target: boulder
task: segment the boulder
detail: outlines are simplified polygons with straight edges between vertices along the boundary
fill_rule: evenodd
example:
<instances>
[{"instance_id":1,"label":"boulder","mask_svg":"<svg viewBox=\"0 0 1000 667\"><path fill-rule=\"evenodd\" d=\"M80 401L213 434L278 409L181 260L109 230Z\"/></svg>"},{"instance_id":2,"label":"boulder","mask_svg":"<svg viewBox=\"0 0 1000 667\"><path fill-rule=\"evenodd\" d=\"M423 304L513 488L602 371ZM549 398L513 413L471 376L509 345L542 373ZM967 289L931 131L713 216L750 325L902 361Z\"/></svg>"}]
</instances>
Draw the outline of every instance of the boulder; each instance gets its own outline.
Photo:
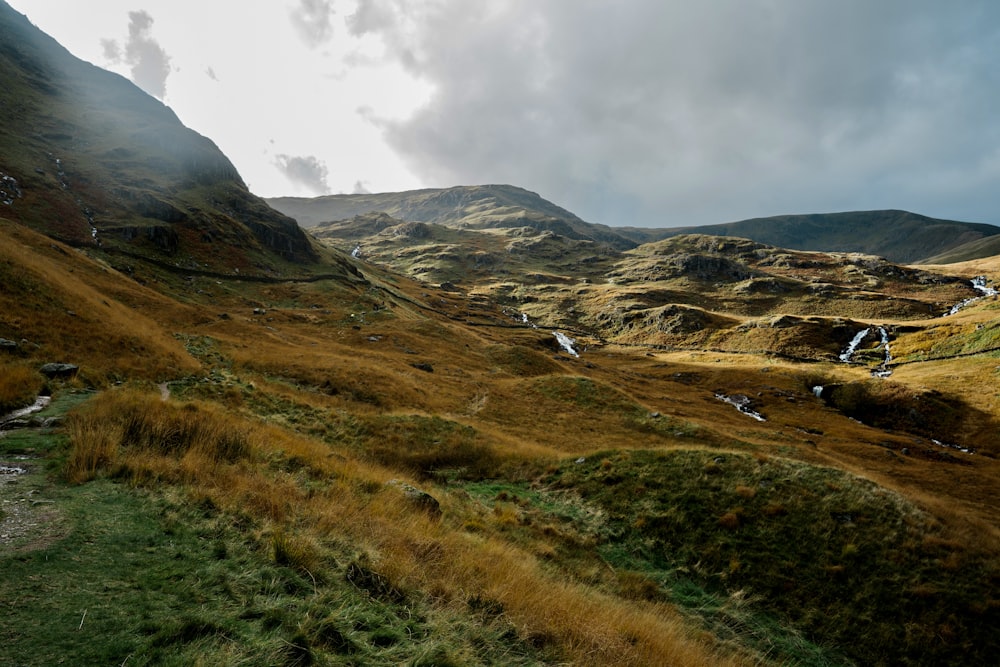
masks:
<instances>
[{"instance_id":1,"label":"boulder","mask_svg":"<svg viewBox=\"0 0 1000 667\"><path fill-rule=\"evenodd\" d=\"M77 374L79 367L73 364L65 363L46 363L39 369L42 374L51 379L64 378L72 378Z\"/></svg>"},{"instance_id":2,"label":"boulder","mask_svg":"<svg viewBox=\"0 0 1000 667\"><path fill-rule=\"evenodd\" d=\"M11 352L16 351L18 347L18 343L14 341L2 338L0 338L0 351L6 351Z\"/></svg>"}]
</instances>

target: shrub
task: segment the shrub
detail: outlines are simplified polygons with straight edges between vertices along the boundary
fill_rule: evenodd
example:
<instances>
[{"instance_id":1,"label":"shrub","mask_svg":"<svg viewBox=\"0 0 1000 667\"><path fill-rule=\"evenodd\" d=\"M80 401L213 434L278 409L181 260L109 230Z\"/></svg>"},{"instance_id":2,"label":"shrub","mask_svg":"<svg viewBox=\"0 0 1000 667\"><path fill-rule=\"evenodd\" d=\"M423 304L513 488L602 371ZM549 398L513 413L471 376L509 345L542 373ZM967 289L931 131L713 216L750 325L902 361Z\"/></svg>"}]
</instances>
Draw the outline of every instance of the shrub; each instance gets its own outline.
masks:
<instances>
[{"instance_id":1,"label":"shrub","mask_svg":"<svg viewBox=\"0 0 1000 667\"><path fill-rule=\"evenodd\" d=\"M272 535L270 542L273 560L278 565L291 568L311 575L318 570L319 558L318 550L312 542L303 538L280 531Z\"/></svg>"},{"instance_id":2,"label":"shrub","mask_svg":"<svg viewBox=\"0 0 1000 667\"><path fill-rule=\"evenodd\" d=\"M249 456L252 449L249 429L245 423L212 407L192 403L179 406L162 400L158 395L132 390L121 390L103 394L91 400L80 410L70 415L68 426L72 446L64 472L68 482L81 483L94 478L101 469L113 474L126 464L136 470L143 467L136 462L159 456L176 458L193 457L195 466L237 461Z\"/></svg>"},{"instance_id":3,"label":"shrub","mask_svg":"<svg viewBox=\"0 0 1000 667\"><path fill-rule=\"evenodd\" d=\"M473 428L438 417L408 416L395 416L377 418L368 427L368 456L379 464L408 471L426 478L434 476L445 470L457 472L470 479L479 479L495 471L498 463L498 456L490 445L480 441L477 433Z\"/></svg>"}]
</instances>

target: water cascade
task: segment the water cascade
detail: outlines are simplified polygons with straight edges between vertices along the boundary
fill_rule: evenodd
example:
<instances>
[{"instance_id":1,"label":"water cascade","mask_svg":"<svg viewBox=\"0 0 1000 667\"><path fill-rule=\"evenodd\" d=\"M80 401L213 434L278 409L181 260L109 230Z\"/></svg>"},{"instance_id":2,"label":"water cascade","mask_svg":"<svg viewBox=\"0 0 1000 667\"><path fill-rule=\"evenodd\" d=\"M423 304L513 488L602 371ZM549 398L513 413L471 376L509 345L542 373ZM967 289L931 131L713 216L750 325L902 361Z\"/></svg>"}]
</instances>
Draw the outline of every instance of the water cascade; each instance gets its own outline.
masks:
<instances>
[{"instance_id":1,"label":"water cascade","mask_svg":"<svg viewBox=\"0 0 1000 667\"><path fill-rule=\"evenodd\" d=\"M870 328L865 328L857 333L845 349L839 356L840 360L845 363L849 363L854 353L859 345L870 332Z\"/></svg>"},{"instance_id":2,"label":"water cascade","mask_svg":"<svg viewBox=\"0 0 1000 667\"><path fill-rule=\"evenodd\" d=\"M576 341L562 333L557 331L552 331L562 349L573 357L579 357L579 355L574 348Z\"/></svg>"},{"instance_id":3,"label":"water cascade","mask_svg":"<svg viewBox=\"0 0 1000 667\"><path fill-rule=\"evenodd\" d=\"M996 288L988 286L986 276L977 276L971 280L971 285L980 295L966 299L952 307L945 316L954 315L964 308L983 298L997 296L999 292Z\"/></svg>"},{"instance_id":4,"label":"water cascade","mask_svg":"<svg viewBox=\"0 0 1000 667\"><path fill-rule=\"evenodd\" d=\"M888 377L892 374L892 370L888 367L892 360L889 337L887 330L883 327L878 328L884 351L884 358L882 363L876 369L872 370L872 376L884 378Z\"/></svg>"}]
</instances>

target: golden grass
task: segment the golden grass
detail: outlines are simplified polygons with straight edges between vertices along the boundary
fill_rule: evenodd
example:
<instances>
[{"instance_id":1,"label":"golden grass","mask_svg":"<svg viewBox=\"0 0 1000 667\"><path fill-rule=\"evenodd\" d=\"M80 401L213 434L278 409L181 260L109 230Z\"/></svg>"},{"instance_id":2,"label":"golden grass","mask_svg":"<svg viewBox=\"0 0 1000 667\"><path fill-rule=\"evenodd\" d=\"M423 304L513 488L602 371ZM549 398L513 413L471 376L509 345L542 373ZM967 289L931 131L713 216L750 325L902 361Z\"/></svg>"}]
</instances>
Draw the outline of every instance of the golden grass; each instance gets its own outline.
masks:
<instances>
[{"instance_id":1,"label":"golden grass","mask_svg":"<svg viewBox=\"0 0 1000 667\"><path fill-rule=\"evenodd\" d=\"M833 364L797 365L747 353L650 351L614 346L593 348L581 360L555 359L548 331L464 328L441 316L409 310L356 325L348 317L356 310L315 288L298 286L226 286L223 297L207 306L180 304L28 231L5 227L11 241L0 245L0 263L23 278L30 293L0 293L0 336L35 341L38 359L80 362L96 378L173 379L212 368L256 385L256 391L323 410L342 411L360 422L436 416L472 428L499 462L541 461L611 449L716 447L832 465L866 477L917 502L947 524L950 543L924 545L938 552L942 568L960 567L967 551L1000 549L1000 461L956 454L962 465L898 453L914 439L853 423L812 396L805 378L819 375L831 382L865 379L868 370ZM573 664L735 664L666 605L654 602L642 577L620 577L628 601L567 579L551 568L552 549L512 545L499 536L498 524L516 524L517 507L503 504L497 517L475 516L445 491L430 489L445 510L440 521L408 505L388 480L409 475L357 458L357 451L290 433L276 424L261 424L252 414L255 407L235 390L222 399L232 412L206 400L181 404L141 391L110 391L68 421L72 446L64 473L75 484L105 473L142 485L176 484L226 512L262 521L262 542L275 560L312 573L317 567L317 544L332 535L370 555L372 567L395 585L458 608L473 596L497 601L524 639L561 648ZM893 379L917 391L935 387L954 392L994 418L1000 409L994 361L977 358L901 367ZM769 421L760 425L712 398L715 390L752 395ZM293 303L253 322L247 302L264 298L330 305L330 315ZM172 333L212 337L218 347L195 362ZM8 387L37 387L37 380L11 363L0 374L0 401ZM388 427L371 431L369 445L383 435L390 448L405 449L409 437ZM914 338L898 342L899 353L933 340ZM735 509L721 516L738 531L741 517ZM384 452L386 464L397 465L407 453ZM458 313L459 297L449 297L441 311ZM778 517L789 510L773 503L763 513ZM652 410L663 414L655 425L640 424ZM434 374L413 368L413 362L432 362ZM749 501L756 491L748 486L735 492ZM594 394L572 393L587 381ZM662 420L679 426L661 430ZM967 314L961 326L977 323ZM421 292L406 283L417 301Z\"/></svg>"},{"instance_id":2,"label":"golden grass","mask_svg":"<svg viewBox=\"0 0 1000 667\"><path fill-rule=\"evenodd\" d=\"M126 389L111 392L72 415L68 426L72 447L64 472L66 479L72 483L81 483L93 478L101 469L116 473L121 468L130 468L133 475L144 476L163 470L162 459L169 458L181 461L180 471L190 476L191 471L204 467L210 469L220 463L234 463L250 456L253 449L251 433L247 424L209 404L190 403L179 405L163 401L159 395Z\"/></svg>"},{"instance_id":3,"label":"golden grass","mask_svg":"<svg viewBox=\"0 0 1000 667\"><path fill-rule=\"evenodd\" d=\"M79 253L16 224L0 220L0 234L5 238L0 248L0 319L0 337L27 341L26 352L41 362L61 361L79 364L82 374L94 381L126 377L163 380L197 369L197 365L157 320L166 317L183 320L191 318L190 310L163 296L128 280Z\"/></svg>"},{"instance_id":4,"label":"golden grass","mask_svg":"<svg viewBox=\"0 0 1000 667\"><path fill-rule=\"evenodd\" d=\"M443 606L462 608L472 596L496 601L524 640L558 649L575 665L742 664L740 659L718 652L709 636L699 634L670 606L622 599L560 578L543 566L544 554L537 555L485 534L473 534L464 529L462 501L438 493L446 516L454 515L454 520L441 520L405 502L400 490L386 482L399 474L332 453L329 447L272 426L260 425L236 455L224 434L237 425L229 414L202 404L177 405L141 391L123 390L104 393L71 417L69 426L72 448L64 474L76 484L103 472L120 476L142 485L183 484L193 498L210 499L213 506L270 522L269 550L274 561L316 575L321 568L316 540L333 534L372 555L371 568L400 591L422 591ZM300 473L267 472L267 461L295 461ZM305 493L300 483L307 478L332 480L318 493ZM258 465L247 465L250 456Z\"/></svg>"},{"instance_id":5,"label":"golden grass","mask_svg":"<svg viewBox=\"0 0 1000 667\"><path fill-rule=\"evenodd\" d=\"M44 384L44 379L34 368L27 364L19 363L0 362L0 415L12 410L29 405L33 402Z\"/></svg>"}]
</instances>

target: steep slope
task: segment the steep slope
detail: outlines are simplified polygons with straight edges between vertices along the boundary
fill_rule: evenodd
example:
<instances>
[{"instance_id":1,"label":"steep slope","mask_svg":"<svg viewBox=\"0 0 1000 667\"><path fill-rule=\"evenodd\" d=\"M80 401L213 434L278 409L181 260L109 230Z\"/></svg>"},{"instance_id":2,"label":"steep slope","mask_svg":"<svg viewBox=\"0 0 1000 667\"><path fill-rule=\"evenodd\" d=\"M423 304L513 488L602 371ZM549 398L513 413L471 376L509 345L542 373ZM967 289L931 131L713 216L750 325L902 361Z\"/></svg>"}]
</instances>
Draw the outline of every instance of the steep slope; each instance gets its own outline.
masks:
<instances>
[{"instance_id":1,"label":"steep slope","mask_svg":"<svg viewBox=\"0 0 1000 667\"><path fill-rule=\"evenodd\" d=\"M880 210L819 214L778 216L696 227L657 229L623 228L616 231L640 243L688 233L741 237L783 248L837 252L856 252L884 257L894 262L915 263L970 242L1000 234L1000 228L993 225L937 219L899 210Z\"/></svg>"},{"instance_id":2,"label":"steep slope","mask_svg":"<svg viewBox=\"0 0 1000 667\"><path fill-rule=\"evenodd\" d=\"M431 222L451 227L479 229L528 227L540 231L549 231L573 239L600 242L619 249L626 249L636 245L609 227L586 222L570 212L544 199L535 193L511 185L481 185L376 194L336 195L313 198L288 197L268 199L269 205L298 220L305 227L349 219L367 213L382 212L406 222Z\"/></svg>"},{"instance_id":3,"label":"steep slope","mask_svg":"<svg viewBox=\"0 0 1000 667\"><path fill-rule=\"evenodd\" d=\"M224 271L258 272L277 269L281 261L310 262L318 259L311 242L291 219L276 212L248 191L235 168L210 140L183 126L171 110L121 77L80 61L5 4L0 2L0 201L4 215L71 244L147 256L168 264Z\"/></svg>"}]
</instances>

